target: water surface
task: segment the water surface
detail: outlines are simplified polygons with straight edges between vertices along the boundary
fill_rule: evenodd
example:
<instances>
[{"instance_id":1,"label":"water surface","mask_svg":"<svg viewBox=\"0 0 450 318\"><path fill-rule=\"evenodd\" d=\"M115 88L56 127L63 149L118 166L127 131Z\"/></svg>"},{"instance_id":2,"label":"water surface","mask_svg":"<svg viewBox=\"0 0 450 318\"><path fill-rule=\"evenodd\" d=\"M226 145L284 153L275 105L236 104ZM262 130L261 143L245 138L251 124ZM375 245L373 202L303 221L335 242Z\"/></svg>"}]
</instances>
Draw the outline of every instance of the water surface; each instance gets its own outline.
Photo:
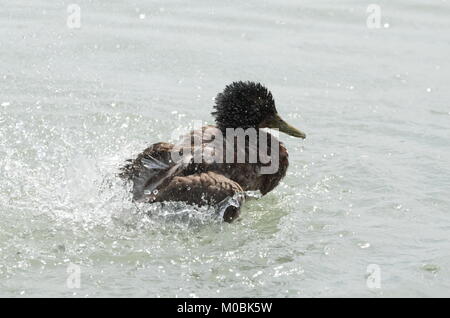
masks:
<instances>
[{"instance_id":1,"label":"water surface","mask_svg":"<svg viewBox=\"0 0 450 318\"><path fill-rule=\"evenodd\" d=\"M77 296L216 297L425 296L450 296L450 138L450 90L450 9L448 1L380 1L382 25L380 29L369 29L366 24L368 3L354 0L340 1L194 1L77 1L81 9L81 29L71 29L66 26L68 1L43 1L3 0L0 15L0 296ZM193 119L212 123L211 112L215 94L233 80L257 80L267 85L274 94L280 114L309 135L305 141L281 135L290 153L290 169L282 184L266 197L246 203L240 222L222 224L190 210L190 221L164 214L169 211L154 210L155 217L146 217L142 207L130 203L130 195L116 176L119 165L153 142L169 140L174 130L186 131ZM67 268L71 263L81 266L81 288L69 289ZM381 275L381 289L367 288L367 266L377 264Z\"/></svg>"}]
</instances>

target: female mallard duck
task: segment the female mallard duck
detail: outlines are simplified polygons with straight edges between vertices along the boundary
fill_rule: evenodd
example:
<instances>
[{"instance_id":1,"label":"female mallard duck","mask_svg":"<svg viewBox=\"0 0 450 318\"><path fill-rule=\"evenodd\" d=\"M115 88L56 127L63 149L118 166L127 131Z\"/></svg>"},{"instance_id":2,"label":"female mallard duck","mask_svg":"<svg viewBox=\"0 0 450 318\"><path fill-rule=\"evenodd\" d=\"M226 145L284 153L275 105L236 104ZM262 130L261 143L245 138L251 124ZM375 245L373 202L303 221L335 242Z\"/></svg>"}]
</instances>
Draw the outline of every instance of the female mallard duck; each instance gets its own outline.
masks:
<instances>
[{"instance_id":1,"label":"female mallard duck","mask_svg":"<svg viewBox=\"0 0 450 318\"><path fill-rule=\"evenodd\" d=\"M305 138L305 134L288 124L278 115L272 93L259 83L239 81L226 86L223 92L218 94L215 100L215 110L212 114L215 118L216 126L209 126L193 131L185 137L180 144L157 143L144 150L135 160L130 160L122 169L121 177L133 182L133 197L135 201L146 202L184 201L189 204L217 206L225 222L230 222L238 217L245 191L260 191L263 196L274 189L285 175L288 167L288 154L286 148L272 135L261 130L261 128L274 128L294 137ZM229 136L229 131L245 131L243 143L236 142L239 134ZM271 165L274 161L278 162L276 171L263 173L263 169ZM259 143L245 142L247 137L251 139L252 134L248 133L252 128ZM215 160L197 160L200 152L200 158L205 158L205 153L212 153ZM261 141L268 141L262 152ZM220 151L218 145L223 146L227 153ZM256 153L255 161L249 160ZM245 160L238 160L241 154ZM218 135L226 137L218 139Z\"/></svg>"}]
</instances>

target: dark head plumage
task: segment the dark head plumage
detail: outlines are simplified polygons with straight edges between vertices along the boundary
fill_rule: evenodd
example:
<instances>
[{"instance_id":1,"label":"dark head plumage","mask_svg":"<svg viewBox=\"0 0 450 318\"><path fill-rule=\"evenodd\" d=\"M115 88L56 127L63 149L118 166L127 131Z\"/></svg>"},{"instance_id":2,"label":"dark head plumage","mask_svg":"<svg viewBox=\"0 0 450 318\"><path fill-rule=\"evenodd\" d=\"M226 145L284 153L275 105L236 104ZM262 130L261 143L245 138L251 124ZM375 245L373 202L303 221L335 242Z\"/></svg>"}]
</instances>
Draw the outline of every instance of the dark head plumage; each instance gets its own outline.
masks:
<instances>
[{"instance_id":1,"label":"dark head plumage","mask_svg":"<svg viewBox=\"0 0 450 318\"><path fill-rule=\"evenodd\" d=\"M215 118L217 126L223 131L229 128L241 128L245 129L252 128L275 128L292 136L302 138L307 137L304 133L286 123L278 114L272 94L268 89L261 84L249 81L238 81L226 86L223 92L218 94L215 100L216 103L214 107L215 111L211 113Z\"/></svg>"},{"instance_id":2,"label":"dark head plumage","mask_svg":"<svg viewBox=\"0 0 450 318\"><path fill-rule=\"evenodd\" d=\"M277 112L272 94L268 89L259 83L247 81L248 82L238 81L226 86L223 92L218 94L215 100L216 103L214 107L215 111L211 114L215 117L217 125L220 129L231 128L258 128L263 121L274 116Z\"/></svg>"}]
</instances>

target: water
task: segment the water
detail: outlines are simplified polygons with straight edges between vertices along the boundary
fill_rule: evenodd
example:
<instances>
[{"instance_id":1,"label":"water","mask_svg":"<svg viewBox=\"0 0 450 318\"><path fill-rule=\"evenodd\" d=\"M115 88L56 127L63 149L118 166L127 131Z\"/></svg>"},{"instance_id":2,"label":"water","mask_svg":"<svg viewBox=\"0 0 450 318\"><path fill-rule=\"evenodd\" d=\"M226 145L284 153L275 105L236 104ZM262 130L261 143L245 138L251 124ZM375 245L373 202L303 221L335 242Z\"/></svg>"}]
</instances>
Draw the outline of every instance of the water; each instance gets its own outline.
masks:
<instances>
[{"instance_id":1,"label":"water","mask_svg":"<svg viewBox=\"0 0 450 318\"><path fill-rule=\"evenodd\" d=\"M81 9L81 29L71 29L66 26L68 1L33 1L3 0L0 16L0 296L68 296L85 297L108 296L201 296L233 297L244 296L305 297L336 296L450 296L450 198L449 84L450 78L449 1L377 1L381 8L381 28L369 29L366 24L368 4L360 1L197 1L188 5L185 1L77 1ZM272 89L280 114L309 135L305 141L281 135L290 152L291 164L287 177L277 189L260 200L251 200L245 205L240 222L226 225L190 209L171 211L151 206L153 217L146 217L145 208L131 203L129 193L115 176L124 159L132 157L150 143L168 140L174 130L186 131L193 119L211 123L212 98L232 80L258 80ZM380 289L366 281L378 277L367 273L370 263L379 268ZM80 289L73 285L73 265L80 266Z\"/></svg>"}]
</instances>

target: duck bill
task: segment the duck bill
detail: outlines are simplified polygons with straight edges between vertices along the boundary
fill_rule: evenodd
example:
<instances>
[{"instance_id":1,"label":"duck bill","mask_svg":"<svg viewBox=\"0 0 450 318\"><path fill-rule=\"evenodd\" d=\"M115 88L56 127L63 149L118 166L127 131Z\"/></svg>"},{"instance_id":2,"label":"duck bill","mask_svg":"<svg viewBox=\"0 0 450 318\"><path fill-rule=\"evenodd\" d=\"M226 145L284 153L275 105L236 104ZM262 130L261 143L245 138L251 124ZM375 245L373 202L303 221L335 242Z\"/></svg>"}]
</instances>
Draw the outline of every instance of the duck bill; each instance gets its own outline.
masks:
<instances>
[{"instance_id":1,"label":"duck bill","mask_svg":"<svg viewBox=\"0 0 450 318\"><path fill-rule=\"evenodd\" d=\"M277 113L272 119L267 122L265 127L274 129L278 129L278 130L291 136L304 139L306 138L306 134L285 122Z\"/></svg>"}]
</instances>

